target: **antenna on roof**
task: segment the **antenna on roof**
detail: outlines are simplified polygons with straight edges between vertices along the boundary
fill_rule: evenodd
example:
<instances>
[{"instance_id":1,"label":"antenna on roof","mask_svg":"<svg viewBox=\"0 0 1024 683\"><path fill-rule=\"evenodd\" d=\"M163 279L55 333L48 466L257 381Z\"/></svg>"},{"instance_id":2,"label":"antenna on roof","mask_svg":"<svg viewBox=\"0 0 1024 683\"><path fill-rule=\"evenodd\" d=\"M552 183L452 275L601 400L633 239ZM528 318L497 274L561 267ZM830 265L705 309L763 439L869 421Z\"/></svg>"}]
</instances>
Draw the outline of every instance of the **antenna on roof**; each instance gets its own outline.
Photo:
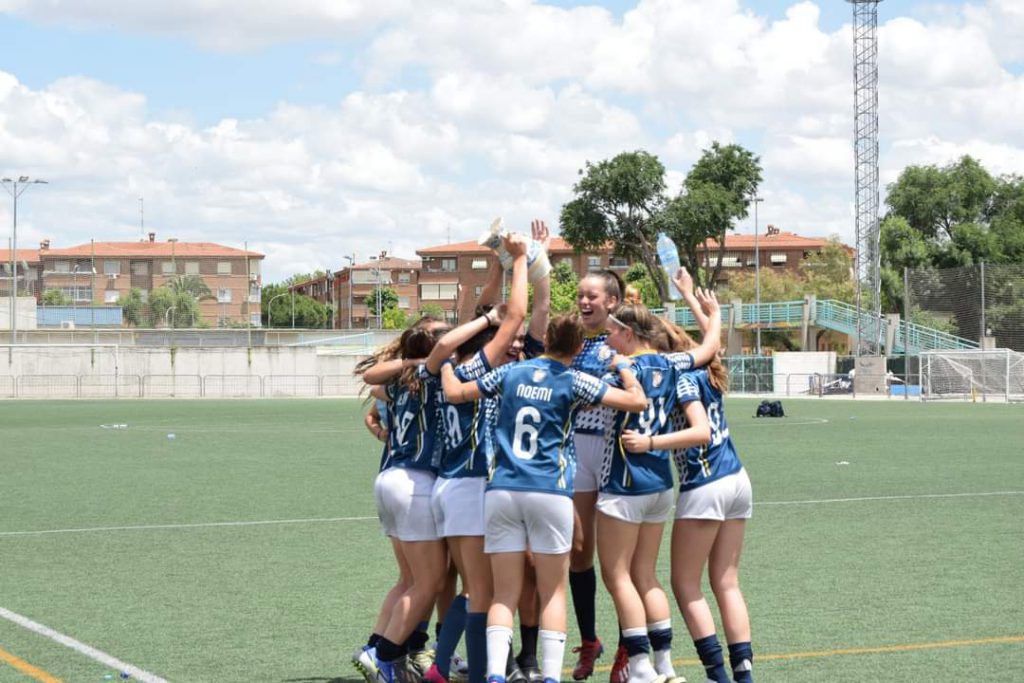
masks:
<instances>
[{"instance_id":1,"label":"antenna on roof","mask_svg":"<svg viewBox=\"0 0 1024 683\"><path fill-rule=\"evenodd\" d=\"M140 197L138 200L140 209L140 239L144 240L145 236L144 223L144 198Z\"/></svg>"}]
</instances>

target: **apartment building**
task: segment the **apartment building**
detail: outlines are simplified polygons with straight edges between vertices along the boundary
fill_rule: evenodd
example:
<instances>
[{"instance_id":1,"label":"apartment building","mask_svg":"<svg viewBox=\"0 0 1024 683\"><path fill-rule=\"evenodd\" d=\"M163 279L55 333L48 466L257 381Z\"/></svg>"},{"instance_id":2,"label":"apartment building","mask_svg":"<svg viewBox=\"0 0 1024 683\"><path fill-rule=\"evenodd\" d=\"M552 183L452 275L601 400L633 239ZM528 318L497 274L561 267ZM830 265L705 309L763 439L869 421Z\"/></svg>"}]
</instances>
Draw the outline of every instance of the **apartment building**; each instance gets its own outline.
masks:
<instances>
[{"instance_id":1,"label":"apartment building","mask_svg":"<svg viewBox=\"0 0 1024 683\"><path fill-rule=\"evenodd\" d=\"M418 315L420 303L418 280L421 265L419 260L403 259L382 254L364 263L358 263L330 274L292 286L290 290L310 297L329 306L333 312L332 326L337 329L376 328L378 324L375 305L367 306L366 299L378 285L394 290L398 297L398 308L409 316Z\"/></svg>"},{"instance_id":2,"label":"apartment building","mask_svg":"<svg viewBox=\"0 0 1024 683\"><path fill-rule=\"evenodd\" d=\"M136 242L94 242L66 248L51 248L49 241L42 242L38 254L38 285L33 291L40 299L46 290L57 289L78 305L100 304L113 305L133 288L139 289L145 301L153 289L168 285L175 276L197 276L209 288L212 298L200 300L199 311L203 321L218 326L242 323L260 325L261 269L264 254L206 242L156 241L156 233L149 233L148 240Z\"/></svg>"},{"instance_id":3,"label":"apartment building","mask_svg":"<svg viewBox=\"0 0 1024 683\"><path fill-rule=\"evenodd\" d=\"M721 258L722 264L720 279L721 283L727 283L732 274L748 269L753 269L759 258L761 268L798 272L801 264L807 257L824 249L831 243L827 238L806 237L781 230L772 225L768 225L764 234L760 234L755 238L753 234L727 235L725 239L725 250ZM718 242L713 240L708 240L704 247L702 254L706 251L709 265L713 268L718 262ZM846 247L847 252L852 256L854 252L852 248Z\"/></svg>"}]
</instances>

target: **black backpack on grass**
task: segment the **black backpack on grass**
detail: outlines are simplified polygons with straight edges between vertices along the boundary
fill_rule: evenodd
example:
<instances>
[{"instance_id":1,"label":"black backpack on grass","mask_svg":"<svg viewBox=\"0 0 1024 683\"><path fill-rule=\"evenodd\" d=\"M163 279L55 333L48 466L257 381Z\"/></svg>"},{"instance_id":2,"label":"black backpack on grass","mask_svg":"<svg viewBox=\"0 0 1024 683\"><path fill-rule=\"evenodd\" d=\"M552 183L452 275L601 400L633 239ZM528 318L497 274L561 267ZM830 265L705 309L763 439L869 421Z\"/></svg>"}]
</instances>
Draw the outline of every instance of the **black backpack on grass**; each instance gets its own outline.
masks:
<instances>
[{"instance_id":1,"label":"black backpack on grass","mask_svg":"<svg viewBox=\"0 0 1024 683\"><path fill-rule=\"evenodd\" d=\"M784 417L785 415L781 401L775 401L763 400L758 407L756 412L755 417Z\"/></svg>"}]
</instances>

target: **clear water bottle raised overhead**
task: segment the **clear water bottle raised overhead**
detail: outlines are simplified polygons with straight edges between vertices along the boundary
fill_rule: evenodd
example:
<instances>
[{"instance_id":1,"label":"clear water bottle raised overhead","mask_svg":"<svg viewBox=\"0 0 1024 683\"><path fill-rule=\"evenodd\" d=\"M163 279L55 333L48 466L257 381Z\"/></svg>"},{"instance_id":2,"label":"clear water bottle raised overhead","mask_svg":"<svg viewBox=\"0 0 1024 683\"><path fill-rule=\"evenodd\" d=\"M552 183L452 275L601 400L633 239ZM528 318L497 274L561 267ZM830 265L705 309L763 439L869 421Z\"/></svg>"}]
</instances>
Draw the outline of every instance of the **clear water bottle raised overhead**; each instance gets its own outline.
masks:
<instances>
[{"instance_id":1,"label":"clear water bottle raised overhead","mask_svg":"<svg viewBox=\"0 0 1024 683\"><path fill-rule=\"evenodd\" d=\"M682 298L682 294L675 285L672 280L680 266L680 262L676 245L664 232L658 234L656 246L659 260L668 282L668 290L670 298L674 301L678 300Z\"/></svg>"}]
</instances>

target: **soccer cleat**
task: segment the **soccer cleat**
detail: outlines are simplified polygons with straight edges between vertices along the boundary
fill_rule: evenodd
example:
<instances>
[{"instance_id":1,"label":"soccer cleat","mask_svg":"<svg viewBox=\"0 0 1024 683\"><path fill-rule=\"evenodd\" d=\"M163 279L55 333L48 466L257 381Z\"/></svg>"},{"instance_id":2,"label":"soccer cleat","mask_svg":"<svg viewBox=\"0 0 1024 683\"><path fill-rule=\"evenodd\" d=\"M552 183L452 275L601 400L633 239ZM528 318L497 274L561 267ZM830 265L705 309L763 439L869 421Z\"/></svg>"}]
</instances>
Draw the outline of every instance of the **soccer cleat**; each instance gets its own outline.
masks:
<instances>
[{"instance_id":1,"label":"soccer cleat","mask_svg":"<svg viewBox=\"0 0 1024 683\"><path fill-rule=\"evenodd\" d=\"M451 657L449 668L449 683L466 683L468 680L468 662L456 652Z\"/></svg>"},{"instance_id":2,"label":"soccer cleat","mask_svg":"<svg viewBox=\"0 0 1024 683\"><path fill-rule=\"evenodd\" d=\"M621 644L616 651L614 660L609 679L610 683L628 683L630 676L629 656L627 650Z\"/></svg>"},{"instance_id":3,"label":"soccer cleat","mask_svg":"<svg viewBox=\"0 0 1024 683\"><path fill-rule=\"evenodd\" d=\"M535 666L529 666L521 669L522 674L526 677L528 683L543 683L545 679L539 668Z\"/></svg>"},{"instance_id":4,"label":"soccer cleat","mask_svg":"<svg viewBox=\"0 0 1024 683\"><path fill-rule=\"evenodd\" d=\"M667 683L687 683L686 678L680 675L678 675L667 679Z\"/></svg>"},{"instance_id":5,"label":"soccer cleat","mask_svg":"<svg viewBox=\"0 0 1024 683\"><path fill-rule=\"evenodd\" d=\"M581 646L573 648L572 652L580 654L572 673L573 680L582 681L592 675L596 659L602 655L604 650L602 643L598 638L591 641L583 640Z\"/></svg>"},{"instance_id":6,"label":"soccer cleat","mask_svg":"<svg viewBox=\"0 0 1024 683\"><path fill-rule=\"evenodd\" d=\"M435 657L435 651L431 649L425 649L415 652L410 652L406 657L408 663L407 668L418 678L422 678L434 663Z\"/></svg>"},{"instance_id":7,"label":"soccer cleat","mask_svg":"<svg viewBox=\"0 0 1024 683\"><path fill-rule=\"evenodd\" d=\"M449 683L447 679L441 674L435 661L421 678L422 683Z\"/></svg>"},{"instance_id":8,"label":"soccer cleat","mask_svg":"<svg viewBox=\"0 0 1024 683\"><path fill-rule=\"evenodd\" d=\"M368 645L362 647L354 652L351 659L354 666L368 683L377 683L378 668L376 664L376 653L375 649Z\"/></svg>"},{"instance_id":9,"label":"soccer cleat","mask_svg":"<svg viewBox=\"0 0 1024 683\"><path fill-rule=\"evenodd\" d=\"M387 662L375 659L376 673L373 683L398 683L397 672L399 660L392 662Z\"/></svg>"},{"instance_id":10,"label":"soccer cleat","mask_svg":"<svg viewBox=\"0 0 1024 683\"><path fill-rule=\"evenodd\" d=\"M490 675L487 679L487 683L506 683L506 679L504 676L494 675Z\"/></svg>"},{"instance_id":11,"label":"soccer cleat","mask_svg":"<svg viewBox=\"0 0 1024 683\"><path fill-rule=\"evenodd\" d=\"M524 672L517 666L507 673L506 679L507 683L529 683L529 680Z\"/></svg>"}]
</instances>

